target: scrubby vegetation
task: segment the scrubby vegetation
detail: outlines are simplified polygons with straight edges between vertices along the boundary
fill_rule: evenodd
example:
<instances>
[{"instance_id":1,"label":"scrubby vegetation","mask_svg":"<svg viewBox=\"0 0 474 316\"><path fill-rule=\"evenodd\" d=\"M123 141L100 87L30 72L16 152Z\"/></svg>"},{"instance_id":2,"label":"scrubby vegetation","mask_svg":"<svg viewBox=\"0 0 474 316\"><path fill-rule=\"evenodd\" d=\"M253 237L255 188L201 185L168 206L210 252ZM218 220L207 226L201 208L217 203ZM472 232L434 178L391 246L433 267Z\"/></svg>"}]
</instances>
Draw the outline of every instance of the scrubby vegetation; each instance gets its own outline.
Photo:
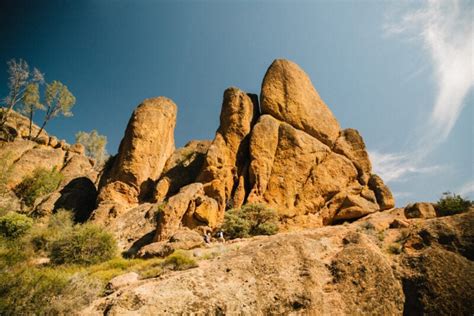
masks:
<instances>
[{"instance_id":1,"label":"scrubby vegetation","mask_svg":"<svg viewBox=\"0 0 474 316\"><path fill-rule=\"evenodd\" d=\"M272 235L278 232L278 216L275 210L268 208L261 204L249 204L237 209L232 209L226 212L222 229L229 238L243 238L258 235Z\"/></svg>"},{"instance_id":2,"label":"scrubby vegetation","mask_svg":"<svg viewBox=\"0 0 474 316\"><path fill-rule=\"evenodd\" d=\"M101 228L88 224L74 224L72 213L66 210L60 210L46 219L34 219L22 214L11 212L0 218L0 315L60 315L73 314L106 292L106 285L112 278L128 272L137 272L142 279L157 277L167 270L184 270L197 266L197 262L189 252L177 251L166 258L138 259L126 259L117 256L115 241L112 236Z\"/></svg>"},{"instance_id":3,"label":"scrubby vegetation","mask_svg":"<svg viewBox=\"0 0 474 316\"><path fill-rule=\"evenodd\" d=\"M465 199L459 195L449 192L444 192L443 195L435 205L435 208L439 216L445 216L452 215L460 213L467 211L472 204L472 201Z\"/></svg>"},{"instance_id":4,"label":"scrubby vegetation","mask_svg":"<svg viewBox=\"0 0 474 316\"><path fill-rule=\"evenodd\" d=\"M70 234L62 236L62 237L52 243L50 255L51 261L56 264L62 264L66 263L71 264L92 264L99 263L112 258L116 255L116 243L111 234L104 231L101 228L88 224L78 225L72 230Z\"/></svg>"},{"instance_id":5,"label":"scrubby vegetation","mask_svg":"<svg viewBox=\"0 0 474 316\"><path fill-rule=\"evenodd\" d=\"M32 175L24 178L21 183L16 186L14 190L15 194L28 206L33 206L36 200L37 199L46 195L52 192L57 189L59 185L63 178L62 174L55 168L49 170L42 168L36 168Z\"/></svg>"},{"instance_id":6,"label":"scrubby vegetation","mask_svg":"<svg viewBox=\"0 0 474 316\"><path fill-rule=\"evenodd\" d=\"M13 239L18 238L25 234L31 228L33 224L33 220L25 215L14 212L10 212L5 215L0 217L0 235L6 238Z\"/></svg>"},{"instance_id":7,"label":"scrubby vegetation","mask_svg":"<svg viewBox=\"0 0 474 316\"><path fill-rule=\"evenodd\" d=\"M184 270L198 266L196 262L188 252L181 250L176 250L163 261L163 267L168 267L172 269L173 270Z\"/></svg>"},{"instance_id":8,"label":"scrubby vegetation","mask_svg":"<svg viewBox=\"0 0 474 316\"><path fill-rule=\"evenodd\" d=\"M11 162L11 154L7 152L8 153L1 153L0 156L0 198L9 192L9 190L7 186L8 181L12 174L13 170Z\"/></svg>"}]
</instances>

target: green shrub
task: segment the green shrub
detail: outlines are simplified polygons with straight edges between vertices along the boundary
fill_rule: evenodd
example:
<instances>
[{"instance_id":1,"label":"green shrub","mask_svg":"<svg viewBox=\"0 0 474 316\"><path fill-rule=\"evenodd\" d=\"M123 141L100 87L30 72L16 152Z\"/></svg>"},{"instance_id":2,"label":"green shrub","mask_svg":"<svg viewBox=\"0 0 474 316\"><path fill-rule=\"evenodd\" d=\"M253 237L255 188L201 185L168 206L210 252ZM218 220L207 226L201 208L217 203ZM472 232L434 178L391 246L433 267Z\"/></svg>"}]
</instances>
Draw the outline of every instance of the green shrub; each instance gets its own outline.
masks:
<instances>
[{"instance_id":1,"label":"green shrub","mask_svg":"<svg viewBox=\"0 0 474 316\"><path fill-rule=\"evenodd\" d=\"M116 242L111 234L98 227L88 224L75 226L71 233L60 238L52 243L50 257L51 261L56 264L94 264L108 260L114 257L116 253Z\"/></svg>"},{"instance_id":2,"label":"green shrub","mask_svg":"<svg viewBox=\"0 0 474 316\"><path fill-rule=\"evenodd\" d=\"M38 168L33 172L33 176L25 177L20 184L17 185L14 190L15 194L28 206L33 206L36 199L44 196L56 190L63 178L62 174L54 168L50 172L46 169L42 168Z\"/></svg>"},{"instance_id":3,"label":"green shrub","mask_svg":"<svg viewBox=\"0 0 474 316\"><path fill-rule=\"evenodd\" d=\"M443 216L452 215L460 213L467 211L472 204L470 200L465 199L460 196L450 192L444 192L443 195L435 205L436 210L439 216Z\"/></svg>"},{"instance_id":4,"label":"green shrub","mask_svg":"<svg viewBox=\"0 0 474 316\"><path fill-rule=\"evenodd\" d=\"M61 209L55 213L50 216L47 223L42 225L39 224L34 227L30 233L30 241L36 251L50 251L52 243L57 240L63 236L70 234L73 229L74 225L73 220L73 212Z\"/></svg>"},{"instance_id":5,"label":"green shrub","mask_svg":"<svg viewBox=\"0 0 474 316\"><path fill-rule=\"evenodd\" d=\"M31 228L33 224L33 220L25 215L14 212L10 212L0 218L0 234L7 238L17 238L22 236Z\"/></svg>"},{"instance_id":6,"label":"green shrub","mask_svg":"<svg viewBox=\"0 0 474 316\"><path fill-rule=\"evenodd\" d=\"M188 252L180 250L175 250L172 254L165 258L162 264L163 267L167 267L172 269L173 270L184 270L189 269L195 267L197 267L197 264L195 260L190 256Z\"/></svg>"},{"instance_id":7,"label":"green shrub","mask_svg":"<svg viewBox=\"0 0 474 316\"><path fill-rule=\"evenodd\" d=\"M100 294L101 286L97 282L82 275L74 274L62 269L40 268L24 265L21 267L12 269L6 273L0 273L0 315L64 315L73 314L89 303Z\"/></svg>"},{"instance_id":8,"label":"green shrub","mask_svg":"<svg viewBox=\"0 0 474 316\"><path fill-rule=\"evenodd\" d=\"M224 222L222 226L222 229L229 238L241 238L258 235L272 235L278 232L278 216L275 211L261 204L248 204L239 209L234 209L230 210L225 213Z\"/></svg>"}]
</instances>

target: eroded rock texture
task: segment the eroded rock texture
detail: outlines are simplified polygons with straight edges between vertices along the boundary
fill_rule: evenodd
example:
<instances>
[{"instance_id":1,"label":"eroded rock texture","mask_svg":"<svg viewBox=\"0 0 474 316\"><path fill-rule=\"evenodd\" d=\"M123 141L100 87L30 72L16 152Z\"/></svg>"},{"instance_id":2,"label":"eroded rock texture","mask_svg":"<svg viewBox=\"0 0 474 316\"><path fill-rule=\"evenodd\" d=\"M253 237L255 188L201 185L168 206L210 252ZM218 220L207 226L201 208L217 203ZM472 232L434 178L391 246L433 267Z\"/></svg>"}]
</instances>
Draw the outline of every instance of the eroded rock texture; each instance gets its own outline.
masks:
<instances>
[{"instance_id":1,"label":"eroded rock texture","mask_svg":"<svg viewBox=\"0 0 474 316\"><path fill-rule=\"evenodd\" d=\"M102 177L98 199L98 208L92 216L96 221L108 223L142 203L149 202L160 205L155 241L165 240L183 226L202 230L214 229L222 223L225 211L249 203L263 203L276 210L281 220L281 228L288 230L319 226L356 219L371 213L392 208L394 201L389 189L378 176L372 174L371 164L362 136L354 129L341 130L338 122L312 85L311 80L294 62L276 59L270 66L263 80L259 104L257 96L232 87L224 91L219 127L212 141L192 141L182 148L174 150L173 132L176 120L176 107L172 101L163 97L145 100L135 111L130 120L118 153Z\"/></svg>"},{"instance_id":2,"label":"eroded rock texture","mask_svg":"<svg viewBox=\"0 0 474 316\"><path fill-rule=\"evenodd\" d=\"M141 202L151 199L153 194L155 181L159 179L167 160L175 150L174 139L174 128L176 123L177 107L170 99L163 97L147 99L137 107L129 121L124 137L121 142L118 153L110 169L103 177L98 198L99 207L94 214L94 219L98 221L105 221L110 217L125 212L127 208L135 207Z\"/></svg>"}]
</instances>

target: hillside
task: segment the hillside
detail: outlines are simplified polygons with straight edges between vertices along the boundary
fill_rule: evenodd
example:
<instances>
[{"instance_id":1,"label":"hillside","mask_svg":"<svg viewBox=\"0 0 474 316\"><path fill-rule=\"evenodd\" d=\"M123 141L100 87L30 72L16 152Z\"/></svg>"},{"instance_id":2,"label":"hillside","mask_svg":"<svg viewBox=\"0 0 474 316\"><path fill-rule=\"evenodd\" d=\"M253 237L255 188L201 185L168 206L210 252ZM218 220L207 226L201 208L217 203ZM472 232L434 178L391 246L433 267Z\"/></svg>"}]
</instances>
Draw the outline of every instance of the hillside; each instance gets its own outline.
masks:
<instances>
[{"instance_id":1,"label":"hillside","mask_svg":"<svg viewBox=\"0 0 474 316\"><path fill-rule=\"evenodd\" d=\"M146 99L132 113L116 156L110 158L102 168L84 154L84 147L79 144L70 145L44 132L35 142L27 137L28 120L16 112L9 120L0 140L0 157L7 177L0 201L0 209L26 214L39 222L46 223L63 209L71 210L75 222L95 225L115 238L121 255L129 262L102 277L108 284L104 292L96 292L74 312L85 315L237 314L252 315L306 314L317 315L374 314L378 315L469 314L474 310L474 264L474 209L450 216L435 209L431 203L419 203L398 209L389 187L374 172L362 137L356 129L342 129L330 109L321 98L304 71L290 60L275 60L265 74L259 96L231 87L224 92L219 126L213 140L193 140L181 148L175 148L174 133L178 111L177 104L165 97ZM203 235L220 232L227 213L248 205L259 205L271 211L277 220L278 234L204 244ZM62 175L55 189L27 203L18 195L18 187L26 178L34 176L38 167L58 172ZM145 265L158 257L164 258L155 274L139 275L132 264ZM172 255L178 256L184 249L189 270L165 268ZM37 269L55 267L47 258L39 258L38 251L27 260ZM75 267L83 274L91 271Z\"/></svg>"}]
</instances>

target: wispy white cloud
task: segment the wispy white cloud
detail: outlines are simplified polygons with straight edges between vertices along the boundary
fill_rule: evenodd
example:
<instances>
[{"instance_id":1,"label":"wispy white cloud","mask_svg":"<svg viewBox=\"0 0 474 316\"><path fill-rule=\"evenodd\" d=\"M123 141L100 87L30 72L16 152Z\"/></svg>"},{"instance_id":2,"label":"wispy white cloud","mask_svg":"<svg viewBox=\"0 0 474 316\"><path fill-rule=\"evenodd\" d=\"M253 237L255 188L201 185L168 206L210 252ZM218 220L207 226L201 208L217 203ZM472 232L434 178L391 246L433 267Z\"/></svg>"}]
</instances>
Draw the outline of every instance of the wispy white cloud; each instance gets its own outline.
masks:
<instances>
[{"instance_id":1,"label":"wispy white cloud","mask_svg":"<svg viewBox=\"0 0 474 316\"><path fill-rule=\"evenodd\" d=\"M472 180L467 182L458 189L456 193L462 196L474 196L474 180Z\"/></svg>"},{"instance_id":2,"label":"wispy white cloud","mask_svg":"<svg viewBox=\"0 0 474 316\"><path fill-rule=\"evenodd\" d=\"M380 174L386 181L394 181L411 174L431 172L440 170L439 166L426 166L426 157L438 146L447 139L465 105L464 101L469 92L474 86L474 66L473 53L474 29L472 19L474 12L474 6L471 1L451 0L426 0L421 8L406 12L399 17L397 22L388 24L385 28L386 34L402 34L419 43L426 51L429 56L433 71L433 79L436 84L436 90L435 101L429 114L429 119L424 125L415 151L395 153L382 153L372 150L371 155L375 172Z\"/></svg>"},{"instance_id":3,"label":"wispy white cloud","mask_svg":"<svg viewBox=\"0 0 474 316\"><path fill-rule=\"evenodd\" d=\"M406 177L411 175L433 173L441 170L445 167L439 165L423 166L419 158L419 154L415 153L414 154L392 153L381 153L377 151L369 151L370 159L371 159L374 171L381 176L386 182L401 181L406 180Z\"/></svg>"},{"instance_id":4,"label":"wispy white cloud","mask_svg":"<svg viewBox=\"0 0 474 316\"><path fill-rule=\"evenodd\" d=\"M393 192L393 197L394 195L395 199L408 198L413 196L413 193L411 192Z\"/></svg>"}]
</instances>

